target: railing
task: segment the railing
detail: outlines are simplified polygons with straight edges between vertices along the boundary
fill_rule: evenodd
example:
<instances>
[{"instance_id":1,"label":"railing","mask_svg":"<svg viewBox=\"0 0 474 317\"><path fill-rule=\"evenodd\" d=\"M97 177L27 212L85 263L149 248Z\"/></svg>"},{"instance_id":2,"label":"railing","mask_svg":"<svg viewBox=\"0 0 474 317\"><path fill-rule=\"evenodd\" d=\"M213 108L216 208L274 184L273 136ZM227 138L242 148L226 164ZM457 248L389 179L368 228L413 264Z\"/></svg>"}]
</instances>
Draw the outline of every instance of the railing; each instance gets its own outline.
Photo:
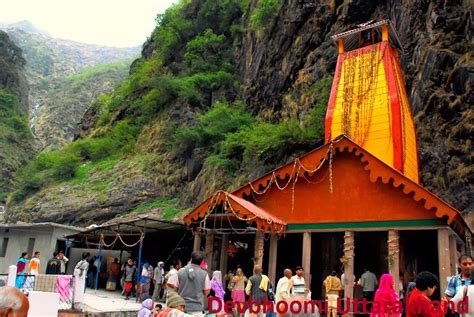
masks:
<instances>
[{"instance_id":1,"label":"railing","mask_svg":"<svg viewBox=\"0 0 474 317\"><path fill-rule=\"evenodd\" d=\"M36 291L49 292L55 292L59 294L59 309L61 310L70 309L74 308L74 286L75 280L73 276L67 275L48 275L40 274L35 277L34 283L34 287L32 290Z\"/></svg>"},{"instance_id":2,"label":"railing","mask_svg":"<svg viewBox=\"0 0 474 317\"><path fill-rule=\"evenodd\" d=\"M82 302L83 298L83 286L84 280L79 277L76 277L69 275L50 275L40 274L36 275L22 274L16 274L16 266L9 266L9 274L0 274L0 286L9 285L15 286L27 294L32 291L37 292L57 293L59 297L59 310L65 310L74 309L74 302ZM76 269L76 276L80 273ZM79 293L75 294L75 289Z\"/></svg>"}]
</instances>

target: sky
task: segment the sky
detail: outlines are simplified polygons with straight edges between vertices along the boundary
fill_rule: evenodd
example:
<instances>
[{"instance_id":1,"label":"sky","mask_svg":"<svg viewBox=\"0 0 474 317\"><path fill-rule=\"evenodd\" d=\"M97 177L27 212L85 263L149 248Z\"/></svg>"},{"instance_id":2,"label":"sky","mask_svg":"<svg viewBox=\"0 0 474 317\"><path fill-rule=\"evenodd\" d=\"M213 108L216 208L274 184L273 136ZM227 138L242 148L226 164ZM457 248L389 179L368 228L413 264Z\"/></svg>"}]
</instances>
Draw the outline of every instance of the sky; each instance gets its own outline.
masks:
<instances>
[{"instance_id":1,"label":"sky","mask_svg":"<svg viewBox=\"0 0 474 317\"><path fill-rule=\"evenodd\" d=\"M38 28L47 32L54 37L86 43L120 47L129 47L141 45L151 33L156 25L155 18L158 13L162 13L178 0L54 0L0 0L0 23L11 23L28 20Z\"/></svg>"}]
</instances>

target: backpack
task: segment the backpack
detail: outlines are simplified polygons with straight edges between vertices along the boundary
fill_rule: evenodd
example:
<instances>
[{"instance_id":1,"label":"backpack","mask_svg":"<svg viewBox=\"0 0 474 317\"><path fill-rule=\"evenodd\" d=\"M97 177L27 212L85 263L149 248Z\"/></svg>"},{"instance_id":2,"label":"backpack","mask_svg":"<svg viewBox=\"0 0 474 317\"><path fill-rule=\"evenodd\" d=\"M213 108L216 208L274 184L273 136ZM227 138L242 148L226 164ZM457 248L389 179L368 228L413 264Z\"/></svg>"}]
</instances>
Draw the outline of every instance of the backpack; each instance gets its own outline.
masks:
<instances>
[{"instance_id":1,"label":"backpack","mask_svg":"<svg viewBox=\"0 0 474 317\"><path fill-rule=\"evenodd\" d=\"M268 283L267 294L267 300L270 301L275 301L275 296L272 284L271 282Z\"/></svg>"}]
</instances>

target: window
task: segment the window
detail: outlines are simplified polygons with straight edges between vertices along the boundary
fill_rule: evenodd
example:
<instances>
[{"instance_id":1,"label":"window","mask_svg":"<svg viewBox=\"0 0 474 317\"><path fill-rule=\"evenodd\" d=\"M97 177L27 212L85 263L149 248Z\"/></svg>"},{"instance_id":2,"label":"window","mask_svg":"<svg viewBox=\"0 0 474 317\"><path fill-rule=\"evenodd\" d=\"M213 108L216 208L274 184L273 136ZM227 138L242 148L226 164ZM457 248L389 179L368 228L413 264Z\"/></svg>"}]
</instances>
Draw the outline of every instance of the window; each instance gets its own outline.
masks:
<instances>
[{"instance_id":1,"label":"window","mask_svg":"<svg viewBox=\"0 0 474 317\"><path fill-rule=\"evenodd\" d=\"M32 257L35 243L35 238L29 238L27 252L30 257Z\"/></svg>"},{"instance_id":2,"label":"window","mask_svg":"<svg viewBox=\"0 0 474 317\"><path fill-rule=\"evenodd\" d=\"M5 257L6 255L7 249L9 238L3 238L3 242L0 249L0 257Z\"/></svg>"}]
</instances>

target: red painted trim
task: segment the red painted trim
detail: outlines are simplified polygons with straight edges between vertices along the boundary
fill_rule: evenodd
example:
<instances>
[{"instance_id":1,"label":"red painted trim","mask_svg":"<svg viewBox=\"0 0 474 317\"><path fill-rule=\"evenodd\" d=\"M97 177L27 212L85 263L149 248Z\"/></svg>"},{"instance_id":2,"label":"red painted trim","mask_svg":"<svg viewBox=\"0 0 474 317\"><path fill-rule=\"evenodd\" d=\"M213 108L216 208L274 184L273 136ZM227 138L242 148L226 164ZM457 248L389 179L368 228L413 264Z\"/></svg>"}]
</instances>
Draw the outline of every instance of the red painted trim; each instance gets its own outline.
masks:
<instances>
[{"instance_id":1,"label":"red painted trim","mask_svg":"<svg viewBox=\"0 0 474 317\"><path fill-rule=\"evenodd\" d=\"M386 41L380 48L385 51L383 60L388 88L388 95L390 103L392 123L391 121L393 145L393 156L394 168L403 173L403 147L402 126L402 122L400 104L397 87L392 61L393 51Z\"/></svg>"},{"instance_id":2,"label":"red painted trim","mask_svg":"<svg viewBox=\"0 0 474 317\"><path fill-rule=\"evenodd\" d=\"M332 139L331 134L332 122L335 105L337 92L337 88L339 84L341 69L342 71L342 65L345 59L345 54L339 54L337 62L336 69L332 86L325 119L325 143L329 143Z\"/></svg>"},{"instance_id":3,"label":"red painted trim","mask_svg":"<svg viewBox=\"0 0 474 317\"><path fill-rule=\"evenodd\" d=\"M417 172L417 177L416 182L419 183L419 157L417 140L416 127L415 122L412 111L408 96L405 85L403 84L401 86L401 90L402 92L407 98L409 109L409 115L413 123L414 132L415 138L414 137L416 155L415 160L416 158ZM406 83L405 82L404 77L400 63L396 55L393 59L394 63L394 67L402 83Z\"/></svg>"}]
</instances>

